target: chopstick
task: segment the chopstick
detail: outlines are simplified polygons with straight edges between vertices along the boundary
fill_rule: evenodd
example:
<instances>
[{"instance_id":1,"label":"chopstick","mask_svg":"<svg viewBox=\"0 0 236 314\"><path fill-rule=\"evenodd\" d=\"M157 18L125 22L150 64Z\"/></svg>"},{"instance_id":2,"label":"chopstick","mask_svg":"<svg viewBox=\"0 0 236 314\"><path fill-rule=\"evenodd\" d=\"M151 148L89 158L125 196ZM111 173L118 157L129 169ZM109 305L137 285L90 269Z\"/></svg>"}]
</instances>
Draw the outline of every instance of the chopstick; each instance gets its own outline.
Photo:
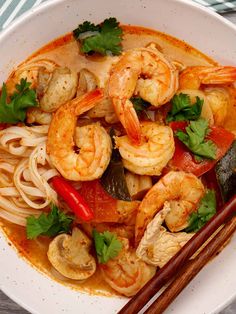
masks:
<instances>
[{"instance_id":1,"label":"chopstick","mask_svg":"<svg viewBox=\"0 0 236 314\"><path fill-rule=\"evenodd\" d=\"M185 267L180 271L170 285L165 290L151 305L143 314L161 314L188 284L198 273L207 263L210 259L213 256L219 251L224 244L232 235L236 229L236 217L233 217L215 236L199 254L194 259L189 261Z\"/></svg>"},{"instance_id":2,"label":"chopstick","mask_svg":"<svg viewBox=\"0 0 236 314\"><path fill-rule=\"evenodd\" d=\"M149 282L117 313L119 314L134 314L138 313L153 296L171 279L173 279L178 272L185 264L188 260L204 243L212 234L236 212L236 194L229 202L222 207L217 213L203 228L199 230L191 240L187 242L185 246L173 257L170 260L165 266L161 268Z\"/></svg>"}]
</instances>

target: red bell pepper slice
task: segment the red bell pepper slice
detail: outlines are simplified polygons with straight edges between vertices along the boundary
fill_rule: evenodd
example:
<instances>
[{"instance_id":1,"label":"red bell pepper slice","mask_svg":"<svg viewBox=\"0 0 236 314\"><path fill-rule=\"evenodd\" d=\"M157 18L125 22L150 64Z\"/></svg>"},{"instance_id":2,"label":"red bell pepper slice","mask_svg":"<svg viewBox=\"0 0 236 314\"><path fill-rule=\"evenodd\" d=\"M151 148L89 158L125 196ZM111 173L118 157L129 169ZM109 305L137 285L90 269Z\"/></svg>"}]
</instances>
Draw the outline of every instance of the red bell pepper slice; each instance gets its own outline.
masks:
<instances>
[{"instance_id":1,"label":"red bell pepper slice","mask_svg":"<svg viewBox=\"0 0 236 314\"><path fill-rule=\"evenodd\" d=\"M92 210L89 206L84 199L74 187L63 178L58 176L54 176L51 181L53 186L53 187L56 191L65 201L77 217L85 221L88 221L93 219L94 218L94 214Z\"/></svg>"},{"instance_id":2,"label":"red bell pepper slice","mask_svg":"<svg viewBox=\"0 0 236 314\"><path fill-rule=\"evenodd\" d=\"M99 180L93 180L95 181L82 182L81 187L79 191L82 196L86 201L94 212L94 217L93 222L99 223L102 222L117 222L119 219L119 214L117 210L117 199L115 199L106 192L103 188Z\"/></svg>"},{"instance_id":3,"label":"red bell pepper slice","mask_svg":"<svg viewBox=\"0 0 236 314\"><path fill-rule=\"evenodd\" d=\"M212 126L210 128L211 132L207 135L207 139L212 141L216 144L217 148L217 155L215 160L205 160L199 163L196 162L193 155L183 143L175 136L175 152L173 157L169 164L171 168L182 170L187 172L191 172L197 176L201 176L202 175L214 167L218 160L222 158L230 147L232 143L235 138L235 135L221 127ZM185 131L186 126L188 125L187 122L171 122L170 126L174 132L178 130Z\"/></svg>"}]
</instances>

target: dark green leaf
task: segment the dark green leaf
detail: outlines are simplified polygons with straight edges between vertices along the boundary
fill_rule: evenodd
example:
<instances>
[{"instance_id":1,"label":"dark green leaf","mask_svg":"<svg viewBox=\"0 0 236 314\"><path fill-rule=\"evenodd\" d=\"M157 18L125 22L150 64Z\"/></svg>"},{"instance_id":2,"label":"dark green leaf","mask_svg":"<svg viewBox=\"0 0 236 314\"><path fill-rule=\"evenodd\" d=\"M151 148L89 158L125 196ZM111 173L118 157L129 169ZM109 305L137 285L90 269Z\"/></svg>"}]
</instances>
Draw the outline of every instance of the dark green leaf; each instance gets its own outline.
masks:
<instances>
[{"instance_id":1,"label":"dark green leaf","mask_svg":"<svg viewBox=\"0 0 236 314\"><path fill-rule=\"evenodd\" d=\"M216 202L215 191L213 190L207 190L199 205L197 212L192 213L189 218L189 226L184 230L187 232L196 232L202 228L206 223L208 221L215 215L216 211Z\"/></svg>"},{"instance_id":2,"label":"dark green leaf","mask_svg":"<svg viewBox=\"0 0 236 314\"><path fill-rule=\"evenodd\" d=\"M14 124L21 121L21 122L25 121L27 108L34 107L38 105L36 98L36 92L30 88L31 83L26 81L28 79L21 79L20 84L16 84L16 90L10 98L11 102L7 103L7 89L5 84L3 84L2 89L0 100L0 122Z\"/></svg>"},{"instance_id":3,"label":"dark green leaf","mask_svg":"<svg viewBox=\"0 0 236 314\"><path fill-rule=\"evenodd\" d=\"M116 235L108 231L101 233L97 232L94 228L93 233L93 237L96 251L99 263L106 263L111 259L115 258L119 253L122 248L122 243L117 239Z\"/></svg>"},{"instance_id":4,"label":"dark green leaf","mask_svg":"<svg viewBox=\"0 0 236 314\"><path fill-rule=\"evenodd\" d=\"M150 103L144 100L140 97L132 97L131 99L130 97L130 101L133 103L134 109L135 109L137 113L139 113L148 109L151 105Z\"/></svg>"},{"instance_id":5,"label":"dark green leaf","mask_svg":"<svg viewBox=\"0 0 236 314\"><path fill-rule=\"evenodd\" d=\"M224 156L217 164L215 169L216 173L217 181L218 181L223 199L225 202L229 201L231 197L236 194L236 141L234 141L231 146L230 148Z\"/></svg>"},{"instance_id":6,"label":"dark green leaf","mask_svg":"<svg viewBox=\"0 0 236 314\"><path fill-rule=\"evenodd\" d=\"M118 21L114 18L110 18L105 20L101 25L96 25L86 21L82 24L78 26L78 28L73 31L75 38L80 41L81 45L81 51L85 53L97 52L103 55L110 55L108 54L119 55L122 49L121 45L122 37L123 32L119 25ZM84 33L86 35L87 32L87 36L84 37Z\"/></svg>"},{"instance_id":7,"label":"dark green leaf","mask_svg":"<svg viewBox=\"0 0 236 314\"><path fill-rule=\"evenodd\" d=\"M207 121L203 119L198 119L200 120L190 122L189 126L186 127L186 133L180 130L175 133L179 140L185 144L191 152L192 152L197 156L195 156L198 161L202 160L198 157L202 157L210 159L215 159L216 157L216 152L217 148L215 144L211 141L209 140L205 140L205 138L209 131L208 127L208 123Z\"/></svg>"},{"instance_id":8,"label":"dark green leaf","mask_svg":"<svg viewBox=\"0 0 236 314\"><path fill-rule=\"evenodd\" d=\"M117 199L127 201L131 201L131 197L129 193L126 181L122 159L120 155L119 150L115 148L114 137L114 130L111 130L110 134L112 139L113 147L113 149L111 159L109 164L106 170L100 180L101 183L106 192L110 194L113 197Z\"/></svg>"},{"instance_id":9,"label":"dark green leaf","mask_svg":"<svg viewBox=\"0 0 236 314\"><path fill-rule=\"evenodd\" d=\"M71 224L74 218L65 214L64 212L60 211L59 210L56 205L52 205L51 210L48 214L43 213L37 218L33 216L31 216L27 217L27 224L26 228L27 236L28 239L33 239L41 235L52 237L58 234L62 233L66 233L70 230Z\"/></svg>"},{"instance_id":10,"label":"dark green leaf","mask_svg":"<svg viewBox=\"0 0 236 314\"><path fill-rule=\"evenodd\" d=\"M193 104L191 104L191 101L189 95L181 93L179 95L175 95L172 99L171 101L172 107L171 111L168 113L167 118L167 122L176 121L184 121L195 120L199 119L199 118L201 114L203 103L203 99L200 99L197 95L196 100L197 101Z\"/></svg>"}]
</instances>

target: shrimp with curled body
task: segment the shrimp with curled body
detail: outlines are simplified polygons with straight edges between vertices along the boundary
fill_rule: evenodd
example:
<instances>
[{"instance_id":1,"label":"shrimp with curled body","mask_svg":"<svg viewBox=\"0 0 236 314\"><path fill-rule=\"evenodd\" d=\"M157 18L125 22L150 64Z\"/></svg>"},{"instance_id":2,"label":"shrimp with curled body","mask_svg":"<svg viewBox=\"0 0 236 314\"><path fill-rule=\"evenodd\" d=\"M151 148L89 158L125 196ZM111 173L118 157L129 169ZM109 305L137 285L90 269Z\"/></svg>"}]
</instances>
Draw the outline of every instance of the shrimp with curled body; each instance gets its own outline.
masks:
<instances>
[{"instance_id":1,"label":"shrimp with curled body","mask_svg":"<svg viewBox=\"0 0 236 314\"><path fill-rule=\"evenodd\" d=\"M136 219L135 234L135 239L136 245L139 243L149 222L153 219L154 215L162 209L165 202L169 202L171 210L165 217L165 223L171 232L176 232L184 229L188 226L189 216L192 212L196 211L198 203L205 193L205 189L202 183L195 175L181 171L171 171L165 175L151 188L142 201L139 207Z\"/></svg>"},{"instance_id":2,"label":"shrimp with curled body","mask_svg":"<svg viewBox=\"0 0 236 314\"><path fill-rule=\"evenodd\" d=\"M228 109L231 104L233 100L229 91L227 85L232 83L236 81L236 67L226 66L191 66L182 71L179 77L179 85L181 90L185 89L192 91L191 93L194 93L194 91L201 90L200 92L204 94L204 101L203 108L207 114L206 118L208 119L210 123L214 120L212 124L219 125L223 125L227 115Z\"/></svg>"},{"instance_id":3,"label":"shrimp with curled body","mask_svg":"<svg viewBox=\"0 0 236 314\"><path fill-rule=\"evenodd\" d=\"M123 159L123 163L124 167L134 173L141 175L160 175L162 170L173 156L175 147L173 133L171 128L167 126L159 125L153 122L141 122L141 128L142 140L140 146L135 145L129 140L128 136L115 137L116 145Z\"/></svg>"},{"instance_id":4,"label":"shrimp with curled body","mask_svg":"<svg viewBox=\"0 0 236 314\"><path fill-rule=\"evenodd\" d=\"M178 88L178 72L173 64L165 58L163 54L153 47L151 46L147 48L138 48L126 51L117 63L113 67L109 82L109 95L112 99L114 108L119 119L126 131L129 137L134 143L139 144L141 141L141 131L138 117L130 99L134 95L138 95L145 100L152 104L153 106L158 107L169 101L173 96Z\"/></svg>"},{"instance_id":5,"label":"shrimp with curled body","mask_svg":"<svg viewBox=\"0 0 236 314\"><path fill-rule=\"evenodd\" d=\"M135 251L130 249L128 239L119 237L119 239L122 243L123 247L118 256L113 259L111 259L105 264L99 264L104 279L113 289L122 294L129 297L135 295L154 275L156 271L156 266L148 265L137 257Z\"/></svg>"},{"instance_id":6,"label":"shrimp with curled body","mask_svg":"<svg viewBox=\"0 0 236 314\"><path fill-rule=\"evenodd\" d=\"M109 163L112 149L112 145L110 137L105 130L100 124L96 123L81 127L76 128L77 117L95 106L97 102L101 100L103 96L102 90L95 90L72 100L63 105L57 110L53 116L49 129L47 144L47 151L53 164L62 175L67 179L77 181L88 181L100 178L107 167ZM77 145L79 149L79 154L74 150L75 146ZM76 135L76 143L74 140L74 135Z\"/></svg>"}]
</instances>

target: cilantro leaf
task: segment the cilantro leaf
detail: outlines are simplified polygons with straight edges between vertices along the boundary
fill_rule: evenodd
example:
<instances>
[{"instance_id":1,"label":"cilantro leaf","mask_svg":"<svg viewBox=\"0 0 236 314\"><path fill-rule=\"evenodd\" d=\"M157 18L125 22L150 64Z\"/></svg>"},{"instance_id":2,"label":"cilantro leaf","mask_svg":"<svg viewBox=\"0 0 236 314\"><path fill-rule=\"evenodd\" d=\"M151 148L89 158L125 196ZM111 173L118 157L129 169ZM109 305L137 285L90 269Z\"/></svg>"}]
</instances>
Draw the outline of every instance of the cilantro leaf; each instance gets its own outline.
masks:
<instances>
[{"instance_id":1,"label":"cilantro leaf","mask_svg":"<svg viewBox=\"0 0 236 314\"><path fill-rule=\"evenodd\" d=\"M26 229L27 235L27 239L33 239L41 235L47 236L51 237L61 233L65 233L69 231L70 229L71 224L73 220L73 217L66 215L64 212L60 211L56 205L52 205L51 207L51 211L47 214L43 213L37 218L33 216L31 216L27 217L27 224Z\"/></svg>"},{"instance_id":2,"label":"cilantro leaf","mask_svg":"<svg viewBox=\"0 0 236 314\"><path fill-rule=\"evenodd\" d=\"M7 84L3 83L2 90L0 98L0 122L9 123L14 124L20 121L23 122L26 117L26 112L27 108L37 106L36 93L34 90L29 88L31 83L26 81L28 80L21 78L20 84L16 84L16 90L10 98L10 103L7 102L7 90L6 85Z\"/></svg>"},{"instance_id":3,"label":"cilantro leaf","mask_svg":"<svg viewBox=\"0 0 236 314\"><path fill-rule=\"evenodd\" d=\"M103 264L108 262L108 260L115 258L119 253L122 248L122 243L117 239L116 235L108 231L101 233L97 232L94 228L93 233L93 237L95 245L95 247L99 263L103 263Z\"/></svg>"},{"instance_id":4,"label":"cilantro leaf","mask_svg":"<svg viewBox=\"0 0 236 314\"><path fill-rule=\"evenodd\" d=\"M178 130L175 134L181 142L182 142L187 146L189 150L195 154L195 157L197 161L202 161L201 157L207 158L210 159L215 159L216 157L216 150L217 148L215 144L210 140L205 140L206 135L209 133L208 124L208 122L204 119L200 118L199 120L190 122L189 126L186 127L186 133L180 130Z\"/></svg>"},{"instance_id":5,"label":"cilantro leaf","mask_svg":"<svg viewBox=\"0 0 236 314\"><path fill-rule=\"evenodd\" d=\"M110 55L108 54L119 55L122 49L121 45L122 37L123 32L116 18L105 19L101 25L96 25L87 21L79 25L78 28L73 31L74 36L81 44L81 51L84 53L88 53L97 52L103 55Z\"/></svg>"},{"instance_id":6,"label":"cilantro leaf","mask_svg":"<svg viewBox=\"0 0 236 314\"><path fill-rule=\"evenodd\" d=\"M201 114L203 103L203 99L200 99L197 95L196 99L196 102L192 105L191 102L189 95L181 93L179 95L175 95L172 99L171 101L172 107L171 111L169 111L166 121L168 122L175 121L184 121L195 120L199 119L199 118Z\"/></svg>"},{"instance_id":7,"label":"cilantro leaf","mask_svg":"<svg viewBox=\"0 0 236 314\"><path fill-rule=\"evenodd\" d=\"M100 28L99 25L96 25L90 22L86 21L84 23L79 25L78 28L73 31L73 34L76 39L79 38L80 35L87 32L99 32Z\"/></svg>"},{"instance_id":8,"label":"cilantro leaf","mask_svg":"<svg viewBox=\"0 0 236 314\"><path fill-rule=\"evenodd\" d=\"M189 226L184 230L187 232L196 232L203 227L206 223L208 221L215 215L216 211L216 202L215 191L213 190L207 190L199 205L197 212L192 213L189 218Z\"/></svg>"}]
</instances>

